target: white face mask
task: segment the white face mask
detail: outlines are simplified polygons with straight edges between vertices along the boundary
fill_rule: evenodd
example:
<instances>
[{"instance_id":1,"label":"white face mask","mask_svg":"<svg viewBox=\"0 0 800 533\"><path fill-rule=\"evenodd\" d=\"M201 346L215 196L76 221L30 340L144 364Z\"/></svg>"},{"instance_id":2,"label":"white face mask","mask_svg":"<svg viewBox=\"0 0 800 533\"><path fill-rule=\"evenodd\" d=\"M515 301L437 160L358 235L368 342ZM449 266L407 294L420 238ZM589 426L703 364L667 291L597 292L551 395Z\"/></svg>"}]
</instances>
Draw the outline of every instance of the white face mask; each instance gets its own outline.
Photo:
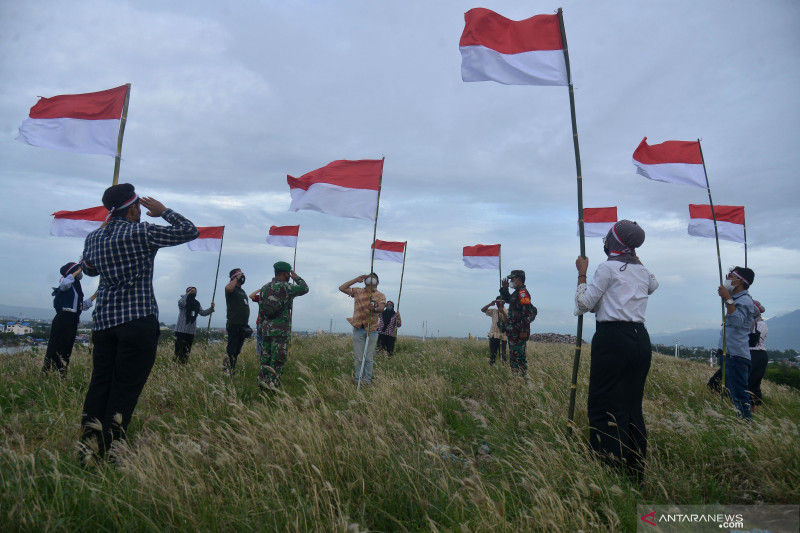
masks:
<instances>
[{"instance_id":1,"label":"white face mask","mask_svg":"<svg viewBox=\"0 0 800 533\"><path fill-rule=\"evenodd\" d=\"M364 280L364 284L367 285L377 285L377 280L373 277L369 277Z\"/></svg>"},{"instance_id":2,"label":"white face mask","mask_svg":"<svg viewBox=\"0 0 800 533\"><path fill-rule=\"evenodd\" d=\"M725 280L723 284L724 288L730 292L734 290L735 288L734 284L734 280L726 279Z\"/></svg>"}]
</instances>

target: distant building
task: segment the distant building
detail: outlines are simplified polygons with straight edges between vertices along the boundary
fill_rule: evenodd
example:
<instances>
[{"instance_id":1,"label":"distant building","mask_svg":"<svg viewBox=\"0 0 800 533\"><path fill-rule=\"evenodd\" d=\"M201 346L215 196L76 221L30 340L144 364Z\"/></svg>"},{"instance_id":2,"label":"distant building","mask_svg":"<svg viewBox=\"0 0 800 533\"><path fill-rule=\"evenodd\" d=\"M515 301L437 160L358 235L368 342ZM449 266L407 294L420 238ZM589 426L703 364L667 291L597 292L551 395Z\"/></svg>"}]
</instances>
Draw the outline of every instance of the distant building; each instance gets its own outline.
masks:
<instances>
[{"instance_id":1,"label":"distant building","mask_svg":"<svg viewBox=\"0 0 800 533\"><path fill-rule=\"evenodd\" d=\"M33 329L28 322L8 322L5 327L5 333L13 333L17 335L24 335L33 333Z\"/></svg>"}]
</instances>

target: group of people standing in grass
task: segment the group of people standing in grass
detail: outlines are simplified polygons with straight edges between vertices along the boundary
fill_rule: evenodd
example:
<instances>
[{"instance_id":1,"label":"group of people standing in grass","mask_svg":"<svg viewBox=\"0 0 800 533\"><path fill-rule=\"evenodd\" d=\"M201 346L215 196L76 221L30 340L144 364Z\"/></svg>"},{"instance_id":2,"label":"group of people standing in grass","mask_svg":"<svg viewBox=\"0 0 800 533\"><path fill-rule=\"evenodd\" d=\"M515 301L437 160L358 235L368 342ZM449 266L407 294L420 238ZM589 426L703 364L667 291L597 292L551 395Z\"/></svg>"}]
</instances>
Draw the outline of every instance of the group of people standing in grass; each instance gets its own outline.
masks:
<instances>
[{"instance_id":1,"label":"group of people standing in grass","mask_svg":"<svg viewBox=\"0 0 800 533\"><path fill-rule=\"evenodd\" d=\"M100 228L87 235L81 261L61 267L62 281L53 293L56 316L43 370L66 371L79 313L93 304L84 298L79 282L82 274L101 277L94 301L92 373L82 412L81 439L85 458L104 457L115 441L122 439L155 360L159 334L158 309L152 285L155 254L161 247L180 245L199 236L194 223L152 198L138 196L130 183L108 187L102 198L109 215ZM659 286L654 276L644 267L635 250L645 242L645 231L635 222L624 220L616 222L603 240L607 260L599 264L591 281L587 281L588 257L578 257L575 314L596 313L597 327L592 341L588 406L591 446L604 461L623 466L640 482L644 473L647 448L647 433L642 411L644 389L651 362L650 337L644 325L648 298ZM257 326L261 347L258 385L267 389L278 388L288 353L293 299L310 291L306 282L284 261L273 264L274 278L249 296L242 290L246 275L239 269L232 269L226 291L228 343L222 369L233 374L244 340L253 333L249 326L249 299L259 303ZM743 418L750 420L753 402L761 402L760 386L747 380L761 377L766 366L764 308L747 293L755 276L749 268L735 267L718 290L726 309L725 325L720 337L720 361L724 370L708 384L719 389L724 376L725 390ZM353 328L353 381L359 385L372 383L375 348L380 343L391 357L401 317L378 289L379 277L373 272L345 281L338 290L354 299L354 314L348 320ZM501 283L500 297L481 309L493 316L493 326L508 336L511 369L524 377L527 367L526 346L537 311L525 284L525 271L513 270ZM207 316L214 311L214 304L205 310L196 300L196 289L190 286L180 298L175 357L184 364L188 360L198 316ZM149 216L164 218L169 227L141 222L142 205ZM500 343L490 341L493 364Z\"/></svg>"}]
</instances>

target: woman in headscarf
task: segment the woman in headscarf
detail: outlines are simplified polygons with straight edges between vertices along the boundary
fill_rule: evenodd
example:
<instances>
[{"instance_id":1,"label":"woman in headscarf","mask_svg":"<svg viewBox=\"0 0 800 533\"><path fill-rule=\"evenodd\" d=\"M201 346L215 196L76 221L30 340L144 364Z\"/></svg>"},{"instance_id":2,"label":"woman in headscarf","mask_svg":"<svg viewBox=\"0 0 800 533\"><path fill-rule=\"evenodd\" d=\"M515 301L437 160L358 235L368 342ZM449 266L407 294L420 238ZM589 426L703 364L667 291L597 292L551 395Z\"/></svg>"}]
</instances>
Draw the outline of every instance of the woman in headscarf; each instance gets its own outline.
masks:
<instances>
[{"instance_id":1,"label":"woman in headscarf","mask_svg":"<svg viewBox=\"0 0 800 533\"><path fill-rule=\"evenodd\" d=\"M763 403L761 387L761 382L766 371L768 360L768 356L766 351L765 342L768 332L768 327L762 316L765 311L765 307L758 301L754 300L755 312L755 317L750 330L751 339L750 344L751 364L751 368L748 380L748 389L752 398L753 410ZM753 343L757 334L757 342Z\"/></svg>"},{"instance_id":2,"label":"woman in headscarf","mask_svg":"<svg viewBox=\"0 0 800 533\"><path fill-rule=\"evenodd\" d=\"M188 287L184 295L181 296L178 303L179 308L177 324L175 330L175 360L182 364L186 364L191 350L196 328L196 320L197 316L207 316L213 312L215 304L212 302L209 308L204 310L196 298L197 289L194 287Z\"/></svg>"},{"instance_id":3,"label":"woman in headscarf","mask_svg":"<svg viewBox=\"0 0 800 533\"><path fill-rule=\"evenodd\" d=\"M400 314L394 310L394 303L388 300L384 310L379 317L377 331L379 335L377 343L378 348L386 351L388 356L392 358L394 350L397 334L397 329L402 325Z\"/></svg>"},{"instance_id":4,"label":"woman in headscarf","mask_svg":"<svg viewBox=\"0 0 800 533\"><path fill-rule=\"evenodd\" d=\"M590 379L588 395L588 415L590 426L590 443L593 450L609 464L622 465L641 483L643 478L647 446L647 435L642 410L643 392L651 361L651 345L649 335L644 324L648 297L659 287L656 279L642 264L634 251L645 241L645 232L636 222L621 220L611 228L604 240L604 250L608 259L598 265L591 282L587 283L588 257L577 257L578 282L575 299L576 315L591 312L596 313L596 330L591 345Z\"/></svg>"}]
</instances>

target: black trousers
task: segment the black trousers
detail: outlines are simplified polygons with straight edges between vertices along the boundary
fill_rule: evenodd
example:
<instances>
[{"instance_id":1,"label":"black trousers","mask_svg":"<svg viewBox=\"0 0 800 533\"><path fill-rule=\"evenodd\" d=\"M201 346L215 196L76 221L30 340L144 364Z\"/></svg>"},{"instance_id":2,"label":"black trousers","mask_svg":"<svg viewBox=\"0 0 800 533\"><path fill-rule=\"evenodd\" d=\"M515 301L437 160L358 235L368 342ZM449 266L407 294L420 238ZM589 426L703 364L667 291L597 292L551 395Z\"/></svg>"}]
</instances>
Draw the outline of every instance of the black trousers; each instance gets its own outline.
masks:
<instances>
[{"instance_id":1,"label":"black trousers","mask_svg":"<svg viewBox=\"0 0 800 533\"><path fill-rule=\"evenodd\" d=\"M507 341L502 339L494 338L489 338L490 358L490 365L494 365L497 358L498 348L501 354L502 363L506 365L507 359Z\"/></svg>"},{"instance_id":2,"label":"black trousers","mask_svg":"<svg viewBox=\"0 0 800 533\"><path fill-rule=\"evenodd\" d=\"M96 437L101 457L115 439L124 438L134 410L155 361L158 338L160 333L158 321L153 314L105 330L95 331L93 335L93 368L90 382L83 408L82 423L82 442ZM89 423L99 421L102 425L102 430L89 427Z\"/></svg>"},{"instance_id":3,"label":"black trousers","mask_svg":"<svg viewBox=\"0 0 800 533\"><path fill-rule=\"evenodd\" d=\"M591 346L590 380L588 396L588 415L590 426L590 442L594 451L611 464L622 464L641 481L647 449L647 434L642 409L644 387L651 363L651 345L649 335L643 324L627 322L598 322Z\"/></svg>"},{"instance_id":4,"label":"black trousers","mask_svg":"<svg viewBox=\"0 0 800 533\"><path fill-rule=\"evenodd\" d=\"M750 349L751 361L751 367L748 382L748 390L750 393L753 405L760 405L763 403L761 387L761 383L766 371L768 363L768 356L766 350L754 350Z\"/></svg>"},{"instance_id":5,"label":"black trousers","mask_svg":"<svg viewBox=\"0 0 800 533\"><path fill-rule=\"evenodd\" d=\"M175 332L175 360L182 364L187 364L189 356L192 347L194 336L193 334L179 332Z\"/></svg>"},{"instance_id":6,"label":"black trousers","mask_svg":"<svg viewBox=\"0 0 800 533\"><path fill-rule=\"evenodd\" d=\"M393 356L394 349L397 338L389 335L379 334L377 344L377 348L386 351L389 357Z\"/></svg>"},{"instance_id":7,"label":"black trousers","mask_svg":"<svg viewBox=\"0 0 800 533\"><path fill-rule=\"evenodd\" d=\"M246 334L246 329L250 330L247 324L231 324L226 327L228 338L226 353L227 357L223 366L228 368L231 372L235 370L236 363L244 342L249 335L250 334Z\"/></svg>"},{"instance_id":8,"label":"black trousers","mask_svg":"<svg viewBox=\"0 0 800 533\"><path fill-rule=\"evenodd\" d=\"M42 372L47 372L53 370L59 371L63 377L69 364L77 332L79 317L78 313L73 313L66 311L59 311L53 319L51 327L51 332L46 351Z\"/></svg>"}]
</instances>

